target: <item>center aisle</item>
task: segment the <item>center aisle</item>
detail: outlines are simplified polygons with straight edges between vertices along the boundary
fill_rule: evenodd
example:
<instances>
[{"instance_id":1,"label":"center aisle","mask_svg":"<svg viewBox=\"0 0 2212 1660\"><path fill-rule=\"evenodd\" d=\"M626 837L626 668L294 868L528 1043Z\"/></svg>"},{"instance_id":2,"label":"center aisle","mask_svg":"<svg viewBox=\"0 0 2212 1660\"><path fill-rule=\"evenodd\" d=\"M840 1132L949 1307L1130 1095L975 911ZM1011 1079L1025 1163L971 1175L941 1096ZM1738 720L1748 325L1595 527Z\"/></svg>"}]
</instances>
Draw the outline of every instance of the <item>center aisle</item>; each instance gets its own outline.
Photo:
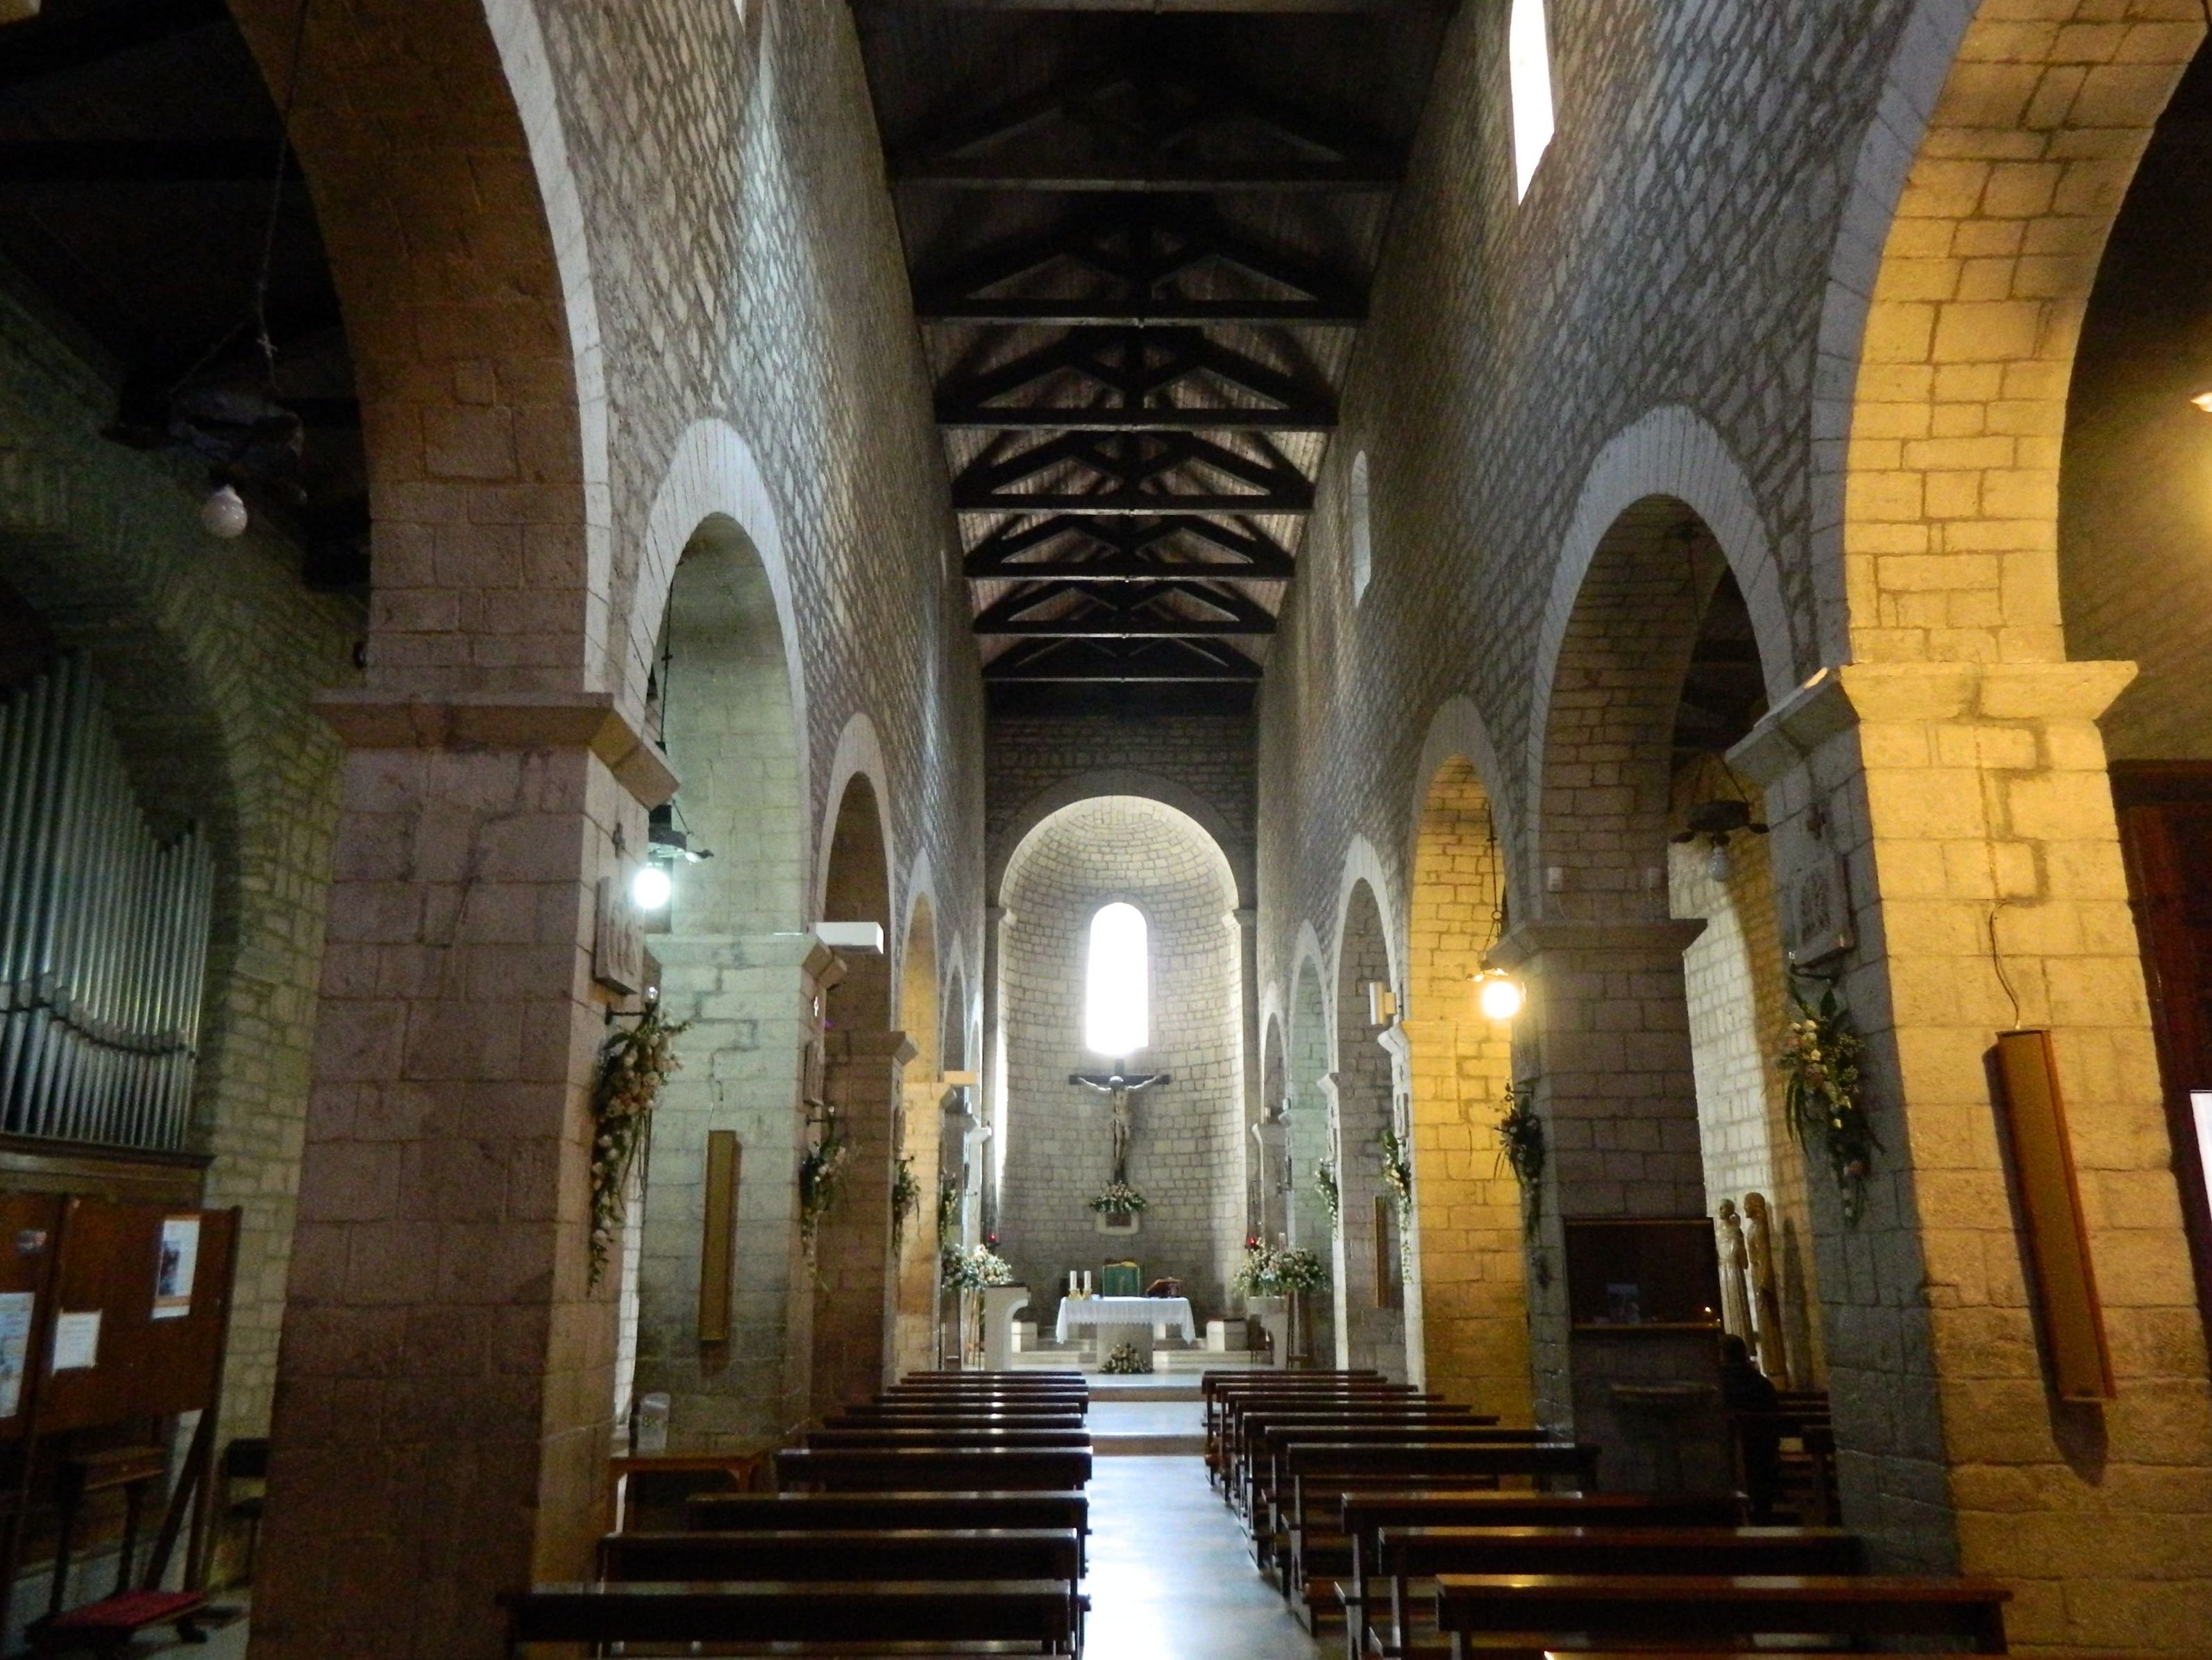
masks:
<instances>
[{"instance_id":1,"label":"center aisle","mask_svg":"<svg viewBox=\"0 0 2212 1660\"><path fill-rule=\"evenodd\" d=\"M1085 1645L1085 1660L1315 1660L1341 1654L1342 1639L1320 1645L1304 1633L1273 1586L1261 1577L1246 1550L1239 1526L1206 1480L1201 1456L1105 1456L1096 1460L1089 1488L1091 1535L1087 1586L1091 1602Z\"/></svg>"}]
</instances>

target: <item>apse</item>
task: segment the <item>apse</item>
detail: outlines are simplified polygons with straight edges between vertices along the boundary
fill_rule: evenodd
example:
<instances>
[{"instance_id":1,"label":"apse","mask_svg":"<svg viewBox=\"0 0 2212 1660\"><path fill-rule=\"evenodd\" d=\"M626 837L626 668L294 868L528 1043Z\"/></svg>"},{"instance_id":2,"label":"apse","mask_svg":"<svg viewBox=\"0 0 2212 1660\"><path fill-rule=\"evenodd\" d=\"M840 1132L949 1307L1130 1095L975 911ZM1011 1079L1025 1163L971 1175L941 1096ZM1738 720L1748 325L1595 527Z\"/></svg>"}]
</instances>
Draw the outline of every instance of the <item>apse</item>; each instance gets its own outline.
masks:
<instances>
[{"instance_id":1,"label":"apse","mask_svg":"<svg viewBox=\"0 0 2212 1660\"><path fill-rule=\"evenodd\" d=\"M1199 1320L1228 1316L1227 1281L1240 1252L1245 1225L1244 1091L1235 890L1227 860L1206 832L1181 812L1139 796L1102 796L1079 802L1044 819L1013 854L1006 877L1003 982L1006 1144L996 1223L1000 1250L1034 1292L1030 1315L1048 1336L1069 1271L1098 1272L1105 1262L1138 1262L1142 1280L1179 1279ZM1115 1107L1107 1091L1072 1080L1085 1073L1102 1080L1115 1073L1160 1079L1129 1095L1118 1174L1145 1201L1133 1225L1091 1207L1118 1173Z\"/></svg>"}]
</instances>

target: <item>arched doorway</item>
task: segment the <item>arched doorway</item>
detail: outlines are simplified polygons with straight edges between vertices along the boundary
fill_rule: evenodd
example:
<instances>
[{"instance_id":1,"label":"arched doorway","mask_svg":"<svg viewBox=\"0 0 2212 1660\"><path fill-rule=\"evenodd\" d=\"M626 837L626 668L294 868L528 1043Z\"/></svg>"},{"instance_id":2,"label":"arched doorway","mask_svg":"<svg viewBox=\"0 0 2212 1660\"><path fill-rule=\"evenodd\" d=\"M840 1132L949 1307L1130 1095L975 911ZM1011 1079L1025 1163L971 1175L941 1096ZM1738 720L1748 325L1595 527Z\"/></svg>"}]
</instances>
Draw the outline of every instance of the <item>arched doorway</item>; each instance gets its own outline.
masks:
<instances>
[{"instance_id":1,"label":"arched doorway","mask_svg":"<svg viewBox=\"0 0 2212 1660\"><path fill-rule=\"evenodd\" d=\"M813 1223L811 1247L814 1264L811 1397L816 1419L869 1397L890 1375L897 1284L890 1242L890 1216L903 1069L913 1047L891 1025L891 964L887 949L840 953L843 970L823 998L821 1106L813 1139L817 1146L833 1135L847 1150L830 1204ZM866 774L855 772L846 784L830 835L822 910L824 923L873 923L889 941L892 919L885 837L875 787Z\"/></svg>"},{"instance_id":2,"label":"arched doorway","mask_svg":"<svg viewBox=\"0 0 2212 1660\"><path fill-rule=\"evenodd\" d=\"M1505 868L1486 794L1469 760L1455 756L1430 780L1417 827L1410 910L1406 1031L1409 1043L1413 1134L1418 1163L1425 1377L1429 1387L1518 1423L1529 1416L1530 1392L1521 1195L1502 1155L1496 1123L1504 1114L1512 1061L1511 1024L1486 1018L1475 1005L1474 979L1505 926Z\"/></svg>"},{"instance_id":3,"label":"arched doorway","mask_svg":"<svg viewBox=\"0 0 2212 1660\"><path fill-rule=\"evenodd\" d=\"M695 528L676 567L653 660L648 719L682 781L678 794L653 818L652 850L672 876L672 896L647 941L660 966L666 1015L690 1026L675 1046L682 1065L663 1092L645 1165L635 1262L624 1260L625 1290L635 1286L635 1391L668 1394L672 1449L707 1452L780 1435L805 1413L803 1365L811 1298L795 1219L779 1174L795 1160L801 1134L800 1077L811 998L802 866L805 812L787 648L765 565L750 538L730 518L716 514ZM700 1291L708 1137L717 1131L737 1135L740 1165L733 1246L738 1286L719 1336L702 1335Z\"/></svg>"},{"instance_id":4,"label":"arched doorway","mask_svg":"<svg viewBox=\"0 0 2212 1660\"><path fill-rule=\"evenodd\" d=\"M1335 1001L1334 1172L1340 1202L1334 1267L1337 1365L1375 1368L1396 1379L1407 1377L1407 1262L1401 1213L1385 1177L1386 1137L1403 1131L1395 1114L1394 1071L1390 1054L1379 1040L1393 1028L1388 1013L1379 1019L1376 996L1395 998L1383 918L1371 887L1364 879L1354 883L1340 928Z\"/></svg>"},{"instance_id":5,"label":"arched doorway","mask_svg":"<svg viewBox=\"0 0 2212 1660\"><path fill-rule=\"evenodd\" d=\"M933 1365L937 1336L938 1250L935 1231L942 1136L941 1104L945 1091L939 1040L944 1020L939 1007L937 938L932 900L925 893L915 898L902 960L898 1021L915 1052L905 1069L893 1176L893 1223L896 1289L893 1344L895 1375Z\"/></svg>"}]
</instances>

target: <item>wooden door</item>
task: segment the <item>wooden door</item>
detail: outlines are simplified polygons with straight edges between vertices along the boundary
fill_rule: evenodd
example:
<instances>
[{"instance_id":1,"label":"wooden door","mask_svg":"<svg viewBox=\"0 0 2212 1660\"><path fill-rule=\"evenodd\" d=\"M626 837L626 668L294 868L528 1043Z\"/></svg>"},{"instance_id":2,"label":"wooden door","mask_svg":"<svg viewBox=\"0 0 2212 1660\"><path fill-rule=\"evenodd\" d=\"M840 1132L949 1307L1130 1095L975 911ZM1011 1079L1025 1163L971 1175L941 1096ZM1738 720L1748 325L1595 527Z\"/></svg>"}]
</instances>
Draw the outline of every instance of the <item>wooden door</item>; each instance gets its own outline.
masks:
<instances>
[{"instance_id":1,"label":"wooden door","mask_svg":"<svg viewBox=\"0 0 2212 1660\"><path fill-rule=\"evenodd\" d=\"M2176 1174L2197 1283L2200 1310L2212 1327L2212 1192L2207 1183L2207 1152L2192 1097L2212 1093L2212 763L2118 763L2112 769L2115 796L2160 1059Z\"/></svg>"}]
</instances>

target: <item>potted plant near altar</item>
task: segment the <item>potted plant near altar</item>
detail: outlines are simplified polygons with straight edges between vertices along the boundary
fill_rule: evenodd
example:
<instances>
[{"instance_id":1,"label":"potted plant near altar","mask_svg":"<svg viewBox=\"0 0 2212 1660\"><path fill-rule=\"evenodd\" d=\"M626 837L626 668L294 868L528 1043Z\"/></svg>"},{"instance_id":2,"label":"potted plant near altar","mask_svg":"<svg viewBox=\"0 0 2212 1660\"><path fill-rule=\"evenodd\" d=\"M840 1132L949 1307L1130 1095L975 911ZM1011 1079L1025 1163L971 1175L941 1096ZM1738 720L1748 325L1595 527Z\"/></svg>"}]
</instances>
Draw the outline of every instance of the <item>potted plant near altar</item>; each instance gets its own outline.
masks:
<instances>
[{"instance_id":1,"label":"potted plant near altar","mask_svg":"<svg viewBox=\"0 0 2212 1660\"><path fill-rule=\"evenodd\" d=\"M1255 1238L1248 1240L1243 1259L1232 1280L1232 1288L1247 1296L1249 1304L1264 1301L1271 1306L1251 1310L1275 1335L1274 1323L1280 1320L1284 1329L1278 1335L1284 1365L1310 1365L1310 1329L1306 1298L1328 1286L1326 1266L1316 1252L1292 1247L1268 1248Z\"/></svg>"},{"instance_id":2,"label":"potted plant near altar","mask_svg":"<svg viewBox=\"0 0 2212 1660\"><path fill-rule=\"evenodd\" d=\"M988 1245L981 1244L966 1250L947 1245L942 1251L940 1284L957 1294L963 1307L963 1328L970 1335L963 1349L964 1364L981 1363L984 1331L984 1294L988 1289L1014 1284L1013 1268Z\"/></svg>"}]
</instances>

